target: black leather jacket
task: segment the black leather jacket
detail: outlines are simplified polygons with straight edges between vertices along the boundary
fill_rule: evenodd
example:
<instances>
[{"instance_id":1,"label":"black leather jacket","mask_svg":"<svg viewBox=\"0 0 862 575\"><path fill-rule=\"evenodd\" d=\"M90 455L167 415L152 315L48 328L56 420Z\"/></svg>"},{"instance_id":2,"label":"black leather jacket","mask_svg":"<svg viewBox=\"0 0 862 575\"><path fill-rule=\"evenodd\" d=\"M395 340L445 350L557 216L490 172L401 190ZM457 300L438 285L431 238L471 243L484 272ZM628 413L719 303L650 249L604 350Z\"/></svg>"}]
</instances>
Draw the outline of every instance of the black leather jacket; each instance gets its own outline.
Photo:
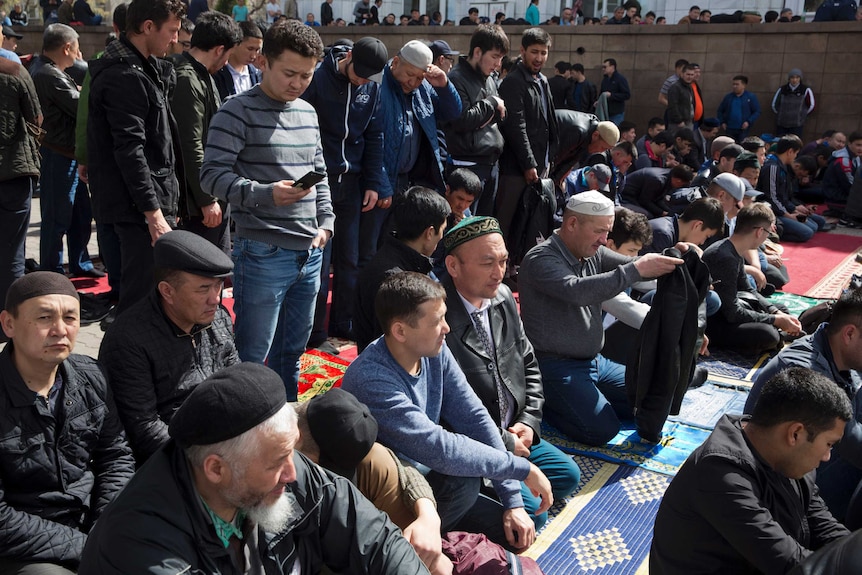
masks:
<instances>
[{"instance_id":1,"label":"black leather jacket","mask_svg":"<svg viewBox=\"0 0 862 575\"><path fill-rule=\"evenodd\" d=\"M79 95L80 94L72 78L43 54L41 57L45 62L33 76L33 80L44 114L42 128L47 132L42 141L43 145L70 158L74 157L75 139L75 130Z\"/></svg>"},{"instance_id":2,"label":"black leather jacket","mask_svg":"<svg viewBox=\"0 0 862 575\"><path fill-rule=\"evenodd\" d=\"M462 56L449 75L449 79L458 91L462 105L462 112L459 118L444 125L448 153L453 159L473 162L484 165L494 165L503 150L504 142L498 124L500 117L494 97L498 95L496 84L493 78L484 76Z\"/></svg>"},{"instance_id":3,"label":"black leather jacket","mask_svg":"<svg viewBox=\"0 0 862 575\"><path fill-rule=\"evenodd\" d=\"M106 507L134 474L134 461L112 402L105 379L94 360L86 356L70 355L59 367L64 386L58 399L58 418L53 415L46 400L28 389L11 360L14 343L10 342L0 355L0 507L0 557L21 561L34 561L61 564L75 570L80 559L87 533Z\"/></svg>"},{"instance_id":4,"label":"black leather jacket","mask_svg":"<svg viewBox=\"0 0 862 575\"><path fill-rule=\"evenodd\" d=\"M463 304L451 278L447 275L441 282L447 293L447 309L446 318L450 328L447 345L463 371L469 383L489 412L496 425L500 426L500 410L496 385L490 369L495 366L505 387L514 397L517 404L512 424L521 422L534 430L534 444L540 443L540 427L544 402L541 376L534 350L524 331L511 289L504 285L499 286L497 296L492 300L488 313L496 350L496 360L490 357L478 337L473 322ZM514 450L514 442L510 433L501 429L502 438L508 450Z\"/></svg>"},{"instance_id":5,"label":"black leather jacket","mask_svg":"<svg viewBox=\"0 0 862 575\"><path fill-rule=\"evenodd\" d=\"M187 457L174 442L170 441L148 461L94 528L88 539L79 573L90 575L127 575L138 573L157 575L198 574L217 575L239 575L245 572L236 565L229 550L219 540L194 485ZM255 546L265 575L291 574L297 561L302 574L317 574L325 564L333 573L427 574L427 570L400 531L384 514L373 507L347 479L329 474L295 451L296 480L288 486L288 497L293 498L295 515L285 529L278 533L266 532L246 520L242 527L244 545Z\"/></svg>"}]
</instances>

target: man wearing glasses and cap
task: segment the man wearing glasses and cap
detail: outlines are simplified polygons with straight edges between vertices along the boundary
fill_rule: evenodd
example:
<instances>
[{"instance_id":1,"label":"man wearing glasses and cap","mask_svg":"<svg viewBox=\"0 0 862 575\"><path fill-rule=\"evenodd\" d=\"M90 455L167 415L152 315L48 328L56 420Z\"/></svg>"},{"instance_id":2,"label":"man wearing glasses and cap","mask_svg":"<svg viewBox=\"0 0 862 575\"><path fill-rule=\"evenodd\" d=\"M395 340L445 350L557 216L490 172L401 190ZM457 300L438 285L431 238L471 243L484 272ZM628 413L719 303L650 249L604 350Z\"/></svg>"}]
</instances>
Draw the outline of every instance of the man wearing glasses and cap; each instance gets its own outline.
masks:
<instances>
[{"instance_id":1,"label":"man wearing glasses and cap","mask_svg":"<svg viewBox=\"0 0 862 575\"><path fill-rule=\"evenodd\" d=\"M455 63L460 53L460 52L452 50L449 44L443 40L434 40L429 46L432 52L433 58L433 64L440 68L447 75Z\"/></svg>"},{"instance_id":2,"label":"man wearing glasses and cap","mask_svg":"<svg viewBox=\"0 0 862 575\"><path fill-rule=\"evenodd\" d=\"M336 218L332 247L328 246L325 251L313 331L309 345L315 347L325 342L328 334L352 338L353 302L359 270L375 254L381 221L371 213L375 208L385 209L389 204L393 189L383 173L384 149L382 119L378 109L383 68L388 60L388 51L381 41L372 37L363 37L351 46L335 45L317 68L312 81L301 97L314 107L318 114L323 150ZM330 256L334 266L333 295L329 326L324 325L329 284Z\"/></svg>"}]
</instances>

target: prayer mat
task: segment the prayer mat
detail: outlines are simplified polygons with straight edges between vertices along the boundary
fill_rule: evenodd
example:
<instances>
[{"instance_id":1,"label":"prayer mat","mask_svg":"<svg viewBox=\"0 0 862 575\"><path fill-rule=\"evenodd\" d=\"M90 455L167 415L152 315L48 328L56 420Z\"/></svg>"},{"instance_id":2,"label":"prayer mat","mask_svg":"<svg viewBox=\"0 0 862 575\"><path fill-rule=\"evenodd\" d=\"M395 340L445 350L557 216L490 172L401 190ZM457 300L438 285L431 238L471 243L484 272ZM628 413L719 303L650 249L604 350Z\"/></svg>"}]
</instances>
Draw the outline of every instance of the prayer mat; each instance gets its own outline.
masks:
<instances>
[{"instance_id":1,"label":"prayer mat","mask_svg":"<svg viewBox=\"0 0 862 575\"><path fill-rule=\"evenodd\" d=\"M335 387L339 387L343 376L349 365L348 361L318 350L312 349L307 351L300 357L300 374L298 388L298 402L304 402Z\"/></svg>"},{"instance_id":2,"label":"prayer mat","mask_svg":"<svg viewBox=\"0 0 862 575\"><path fill-rule=\"evenodd\" d=\"M772 302L783 305L788 308L790 314L798 317L802 312L819 303L817 299L782 291L778 291L768 298ZM849 275L848 280L849 283Z\"/></svg>"},{"instance_id":3,"label":"prayer mat","mask_svg":"<svg viewBox=\"0 0 862 575\"><path fill-rule=\"evenodd\" d=\"M716 378L711 375L708 381L702 387L686 391L679 415L669 417L663 426L661 442L657 444L641 441L633 422L623 422L620 432L609 442L602 446L590 446L571 440L546 422L542 422L542 437L566 453L591 457L630 466L639 467L662 474L674 475L690 453L704 441L722 415L729 413L742 413L750 383L728 378Z\"/></svg>"},{"instance_id":4,"label":"prayer mat","mask_svg":"<svg viewBox=\"0 0 862 575\"><path fill-rule=\"evenodd\" d=\"M786 259L786 265L789 271L790 280L781 290L814 298L837 298L849 282L850 276L862 270L862 266L855 262L856 254L862 252L862 237L843 234L837 230L830 233L817 233L807 242L800 244L787 243L781 245L785 248L782 257Z\"/></svg>"},{"instance_id":5,"label":"prayer mat","mask_svg":"<svg viewBox=\"0 0 862 575\"><path fill-rule=\"evenodd\" d=\"M715 376L737 380L750 380L750 375L769 358L771 354L763 354L759 356L745 355L732 350L714 348L710 346L709 351L711 355L698 358L697 365L706 368L709 372L710 380Z\"/></svg>"},{"instance_id":6,"label":"prayer mat","mask_svg":"<svg viewBox=\"0 0 862 575\"><path fill-rule=\"evenodd\" d=\"M547 575L630 575L647 572L647 560L652 537L654 518L663 495L670 481L669 477L645 470L583 457L575 457L582 473L580 489L575 495L555 507L558 511L539 534L536 542L523 554L536 560Z\"/></svg>"},{"instance_id":7,"label":"prayer mat","mask_svg":"<svg viewBox=\"0 0 862 575\"><path fill-rule=\"evenodd\" d=\"M590 446L570 440L546 422L542 422L542 439L548 441L566 453L591 457L611 462L640 468L667 475L674 475L690 453L704 441L711 431L676 421L667 421L662 430L662 441L658 444L641 441L633 423L623 423L620 432L609 442L602 446Z\"/></svg>"}]
</instances>

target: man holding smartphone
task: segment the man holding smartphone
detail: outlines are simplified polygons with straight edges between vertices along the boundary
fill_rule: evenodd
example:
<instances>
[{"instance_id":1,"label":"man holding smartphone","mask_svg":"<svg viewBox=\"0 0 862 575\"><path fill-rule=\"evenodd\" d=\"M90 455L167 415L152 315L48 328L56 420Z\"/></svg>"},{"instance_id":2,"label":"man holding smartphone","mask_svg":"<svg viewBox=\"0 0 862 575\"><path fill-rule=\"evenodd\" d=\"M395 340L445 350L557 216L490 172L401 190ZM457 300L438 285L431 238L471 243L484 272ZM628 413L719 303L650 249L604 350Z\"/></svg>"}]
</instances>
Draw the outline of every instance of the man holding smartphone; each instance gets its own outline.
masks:
<instances>
[{"instance_id":1,"label":"man holding smartphone","mask_svg":"<svg viewBox=\"0 0 862 575\"><path fill-rule=\"evenodd\" d=\"M334 232L334 217L326 178L315 185L299 186L297 181L311 171L326 172L317 115L311 105L299 98L309 85L324 48L317 32L297 21L281 20L267 30L264 41L261 84L227 101L213 117L201 172L201 185L206 192L230 203L237 228L233 249L236 346L241 360L267 364L284 379L288 401L296 401L300 359L310 335L324 248Z\"/></svg>"}]
</instances>

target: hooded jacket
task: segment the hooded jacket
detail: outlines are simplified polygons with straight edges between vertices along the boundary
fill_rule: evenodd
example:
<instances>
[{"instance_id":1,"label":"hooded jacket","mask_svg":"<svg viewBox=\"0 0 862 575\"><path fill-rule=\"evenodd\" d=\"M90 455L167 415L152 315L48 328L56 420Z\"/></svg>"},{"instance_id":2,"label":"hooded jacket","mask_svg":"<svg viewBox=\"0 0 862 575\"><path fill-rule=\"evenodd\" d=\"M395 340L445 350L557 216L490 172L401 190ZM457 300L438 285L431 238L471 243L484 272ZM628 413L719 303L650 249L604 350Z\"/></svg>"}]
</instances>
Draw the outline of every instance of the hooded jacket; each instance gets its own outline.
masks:
<instances>
[{"instance_id":1,"label":"hooded jacket","mask_svg":"<svg viewBox=\"0 0 862 575\"><path fill-rule=\"evenodd\" d=\"M325 162L330 180L337 179L338 175L350 173L362 175L364 189L372 189L378 192L378 198L390 197L393 190L383 172L384 144L383 135L383 121L380 115L380 85L372 81L359 87L352 85L347 76L338 72L338 62L348 54L349 46L335 46L316 69L313 80L301 97L312 105L317 112L319 122Z\"/></svg>"},{"instance_id":2,"label":"hooded jacket","mask_svg":"<svg viewBox=\"0 0 862 575\"><path fill-rule=\"evenodd\" d=\"M831 200L846 202L856 177L862 169L862 156L852 156L848 146L834 152L824 174L822 186L826 197Z\"/></svg>"},{"instance_id":3,"label":"hooded jacket","mask_svg":"<svg viewBox=\"0 0 862 575\"><path fill-rule=\"evenodd\" d=\"M169 103L175 81L174 68L169 62L152 57L145 59L123 34L108 46L101 58L90 61L91 81L87 138L89 178L94 210L102 223L145 223L144 212L160 209L168 222L172 224L177 214L180 184L184 179L178 142L174 141L176 126Z\"/></svg>"}]
</instances>

